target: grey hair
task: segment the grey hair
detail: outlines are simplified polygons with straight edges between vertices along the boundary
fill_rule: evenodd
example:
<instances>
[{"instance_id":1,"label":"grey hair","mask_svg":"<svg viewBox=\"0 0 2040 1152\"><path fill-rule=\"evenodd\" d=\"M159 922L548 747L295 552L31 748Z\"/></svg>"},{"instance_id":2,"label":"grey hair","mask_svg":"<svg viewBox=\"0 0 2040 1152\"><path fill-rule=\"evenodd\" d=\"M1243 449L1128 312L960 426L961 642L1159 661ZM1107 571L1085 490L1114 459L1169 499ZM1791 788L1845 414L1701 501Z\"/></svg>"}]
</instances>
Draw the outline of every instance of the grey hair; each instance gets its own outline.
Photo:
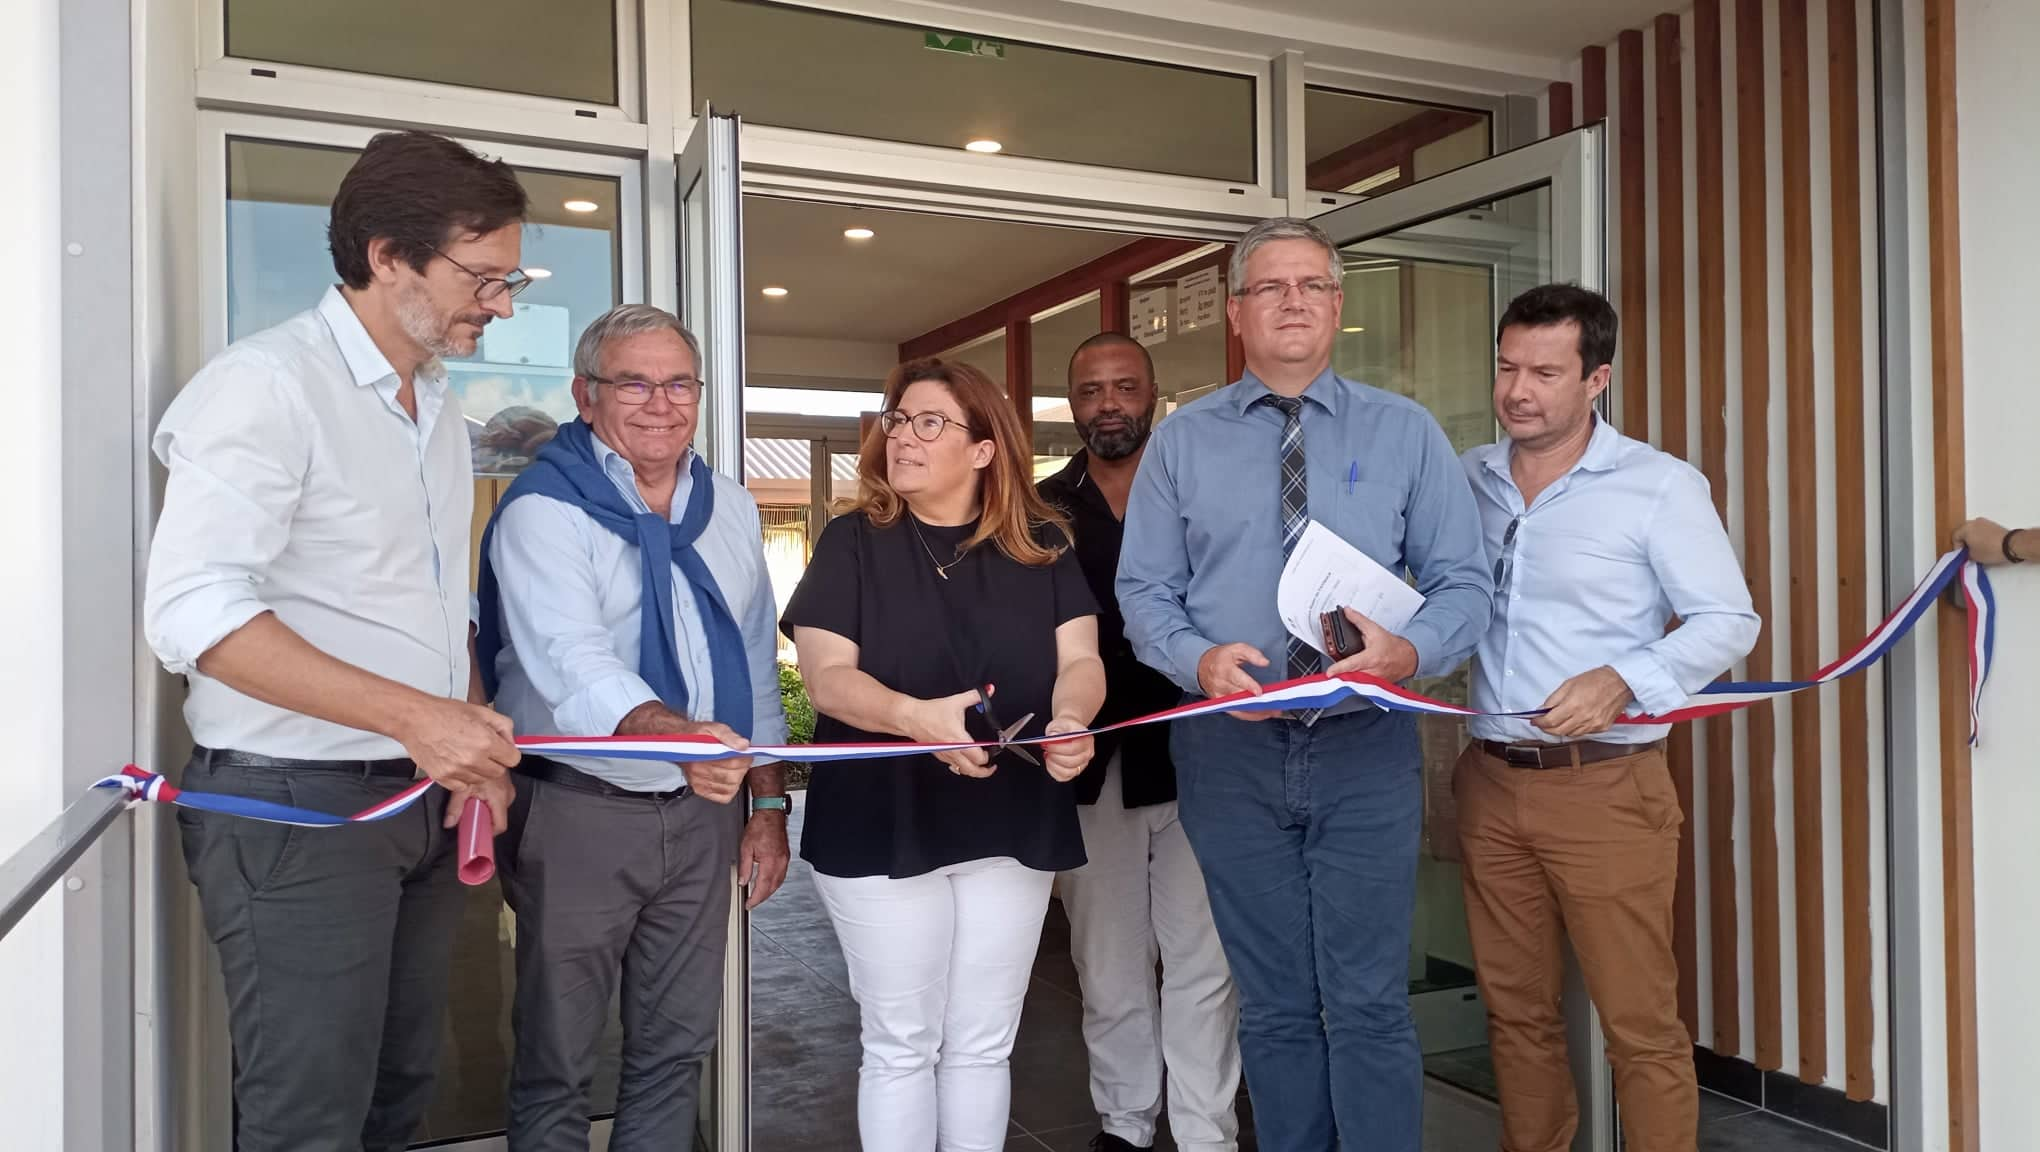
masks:
<instances>
[{"instance_id":1,"label":"grey hair","mask_svg":"<svg viewBox=\"0 0 2040 1152\"><path fill-rule=\"evenodd\" d=\"M1306 240L1319 246L1327 255L1329 277L1336 282L1342 280L1343 262L1337 248L1327 233L1310 221L1294 217L1276 217L1263 220L1247 232L1236 245L1232 253L1229 270L1229 290L1232 295L1241 295L1245 289L1244 279L1247 262L1254 251L1268 243L1287 240Z\"/></svg>"},{"instance_id":2,"label":"grey hair","mask_svg":"<svg viewBox=\"0 0 2040 1152\"><path fill-rule=\"evenodd\" d=\"M695 362L697 377L702 372L700 342L674 314L652 305L639 303L621 305L606 312L590 323L579 338L573 357L575 375L585 378L603 377L601 354L608 343L647 333L668 330L674 332L683 340Z\"/></svg>"}]
</instances>

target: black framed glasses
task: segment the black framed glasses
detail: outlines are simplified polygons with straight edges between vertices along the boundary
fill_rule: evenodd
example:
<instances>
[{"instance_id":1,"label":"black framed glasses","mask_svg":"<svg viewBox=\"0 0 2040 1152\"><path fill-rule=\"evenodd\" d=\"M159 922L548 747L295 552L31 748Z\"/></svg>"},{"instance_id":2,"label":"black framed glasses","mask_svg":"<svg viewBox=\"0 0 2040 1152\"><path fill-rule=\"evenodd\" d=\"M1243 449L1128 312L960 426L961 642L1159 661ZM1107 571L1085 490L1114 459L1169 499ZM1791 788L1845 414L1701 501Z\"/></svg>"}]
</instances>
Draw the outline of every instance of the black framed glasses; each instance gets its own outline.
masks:
<instances>
[{"instance_id":1,"label":"black framed glasses","mask_svg":"<svg viewBox=\"0 0 2040 1152\"><path fill-rule=\"evenodd\" d=\"M467 267L435 247L430 249L433 253L476 280L475 298L479 301L490 301L507 295L513 298L527 288L534 281L521 269L512 270L506 277L486 276Z\"/></svg>"},{"instance_id":2,"label":"black framed glasses","mask_svg":"<svg viewBox=\"0 0 2040 1152\"><path fill-rule=\"evenodd\" d=\"M935 442L949 426L955 426L967 435L973 435L972 429L966 424L948 417L944 413L930 411L910 414L898 409L893 409L880 413L879 425L883 434L889 437L896 433L903 427L911 427L916 437L923 442Z\"/></svg>"},{"instance_id":3,"label":"black framed glasses","mask_svg":"<svg viewBox=\"0 0 2040 1152\"><path fill-rule=\"evenodd\" d=\"M699 404L704 388L704 381L689 376L660 382L629 378L610 379L597 376L587 376L591 382L611 388L617 400L625 405L640 406L647 404L655 392L664 394L672 405L685 407Z\"/></svg>"}]
</instances>

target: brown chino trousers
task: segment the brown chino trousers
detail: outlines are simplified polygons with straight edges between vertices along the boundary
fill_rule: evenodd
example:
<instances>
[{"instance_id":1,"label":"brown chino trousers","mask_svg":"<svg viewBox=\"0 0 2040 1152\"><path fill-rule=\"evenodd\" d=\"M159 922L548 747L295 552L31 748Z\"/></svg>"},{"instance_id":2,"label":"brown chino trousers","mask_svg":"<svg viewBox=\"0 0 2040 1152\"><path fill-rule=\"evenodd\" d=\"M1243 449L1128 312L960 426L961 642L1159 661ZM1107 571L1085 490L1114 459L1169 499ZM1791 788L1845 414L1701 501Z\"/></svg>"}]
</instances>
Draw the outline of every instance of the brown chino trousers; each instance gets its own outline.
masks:
<instances>
[{"instance_id":1,"label":"brown chino trousers","mask_svg":"<svg viewBox=\"0 0 2040 1152\"><path fill-rule=\"evenodd\" d=\"M1695 1152L1698 1095L1689 1037L1678 1014L1673 908L1681 814L1661 744L1635 754L1581 766L1536 769L1507 765L1474 743L1458 759L1453 782L1463 854L1463 887L1479 986L1488 1010L1491 1051L1501 1099L1503 1152L1565 1152L1577 1131L1578 1112L1561 1006L1563 935L1569 935L1606 1035L1628 1152Z\"/></svg>"}]
</instances>

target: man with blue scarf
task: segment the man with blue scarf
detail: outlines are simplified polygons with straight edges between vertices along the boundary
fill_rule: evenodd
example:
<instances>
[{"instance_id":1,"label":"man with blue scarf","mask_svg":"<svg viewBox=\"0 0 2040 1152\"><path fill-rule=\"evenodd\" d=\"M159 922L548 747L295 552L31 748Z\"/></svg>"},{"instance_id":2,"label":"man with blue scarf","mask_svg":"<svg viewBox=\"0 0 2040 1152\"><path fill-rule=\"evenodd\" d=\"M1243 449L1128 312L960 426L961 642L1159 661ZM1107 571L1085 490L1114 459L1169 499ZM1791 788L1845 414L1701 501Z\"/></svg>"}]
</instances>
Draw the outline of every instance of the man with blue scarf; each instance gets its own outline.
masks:
<instances>
[{"instance_id":1,"label":"man with blue scarf","mask_svg":"<svg viewBox=\"0 0 2040 1152\"><path fill-rule=\"evenodd\" d=\"M787 738L776 670L775 608L754 501L738 482L713 473L691 448L701 404L699 343L673 316L649 305L625 305L591 322L575 349L573 392L581 418L564 426L504 496L483 539L477 655L489 692L522 732L573 735L708 734L737 750ZM698 764L526 755L500 858L506 899L517 915L515 1031L508 1137L513 1152L587 1149L589 1096L610 1001L621 985L622 1063L610 1148L616 1152L691 1147L703 1060L713 1047L720 1006L731 861L736 860L753 908L781 884L789 861L783 779L779 765L742 755Z\"/></svg>"}]
</instances>

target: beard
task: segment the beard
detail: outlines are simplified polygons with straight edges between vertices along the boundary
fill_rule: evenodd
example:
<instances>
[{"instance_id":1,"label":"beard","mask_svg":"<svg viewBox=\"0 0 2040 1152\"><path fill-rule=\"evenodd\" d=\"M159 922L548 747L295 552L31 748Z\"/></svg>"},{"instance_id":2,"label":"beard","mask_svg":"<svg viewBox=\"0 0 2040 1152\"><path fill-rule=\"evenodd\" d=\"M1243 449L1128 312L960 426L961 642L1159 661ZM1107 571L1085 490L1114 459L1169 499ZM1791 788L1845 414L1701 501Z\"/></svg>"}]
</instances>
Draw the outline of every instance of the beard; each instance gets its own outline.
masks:
<instances>
[{"instance_id":1,"label":"beard","mask_svg":"<svg viewBox=\"0 0 2040 1152\"><path fill-rule=\"evenodd\" d=\"M1082 441L1093 456L1108 461L1122 460L1140 450L1149 436L1154 416L1154 409L1152 405L1147 411L1137 416L1126 417L1124 425L1106 430L1099 430L1100 420L1077 424L1077 430Z\"/></svg>"},{"instance_id":2,"label":"beard","mask_svg":"<svg viewBox=\"0 0 2040 1152\"><path fill-rule=\"evenodd\" d=\"M450 335L455 324L464 322L486 324L486 316L469 316L457 314L442 319L421 285L409 285L399 291L396 317L404 333L434 357L462 356L474 351L471 347L465 348Z\"/></svg>"}]
</instances>

